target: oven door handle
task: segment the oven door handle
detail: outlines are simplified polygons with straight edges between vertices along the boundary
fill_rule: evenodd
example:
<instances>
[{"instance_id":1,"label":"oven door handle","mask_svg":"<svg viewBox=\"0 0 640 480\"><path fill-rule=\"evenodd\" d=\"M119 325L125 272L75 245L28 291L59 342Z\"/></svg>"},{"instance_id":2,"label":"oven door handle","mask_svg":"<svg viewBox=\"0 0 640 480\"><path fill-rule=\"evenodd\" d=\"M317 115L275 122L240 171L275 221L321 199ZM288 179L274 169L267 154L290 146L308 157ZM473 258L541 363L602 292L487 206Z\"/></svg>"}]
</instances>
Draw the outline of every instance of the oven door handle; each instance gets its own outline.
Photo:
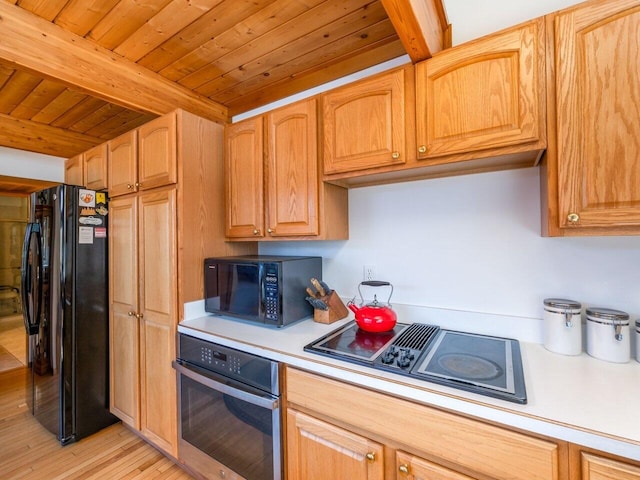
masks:
<instances>
[{"instance_id":1,"label":"oven door handle","mask_svg":"<svg viewBox=\"0 0 640 480\"><path fill-rule=\"evenodd\" d=\"M173 361L172 366L177 372L190 378L195 381L224 394L263 408L275 410L279 407L280 403L279 399L265 393L264 396L248 392L239 385L237 387L228 385L215 380L212 376L210 372L207 372L202 369L197 369L192 366L186 366L178 361Z\"/></svg>"}]
</instances>

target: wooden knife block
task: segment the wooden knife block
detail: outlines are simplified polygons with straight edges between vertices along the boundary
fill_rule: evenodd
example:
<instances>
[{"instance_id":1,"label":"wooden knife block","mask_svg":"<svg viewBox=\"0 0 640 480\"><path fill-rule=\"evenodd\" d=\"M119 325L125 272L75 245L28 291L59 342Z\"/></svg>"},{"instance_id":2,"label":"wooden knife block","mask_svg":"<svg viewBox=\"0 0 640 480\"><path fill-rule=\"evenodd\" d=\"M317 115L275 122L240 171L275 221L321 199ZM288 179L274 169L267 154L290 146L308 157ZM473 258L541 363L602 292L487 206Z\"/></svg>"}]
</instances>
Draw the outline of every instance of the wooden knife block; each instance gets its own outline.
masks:
<instances>
[{"instance_id":1,"label":"wooden knife block","mask_svg":"<svg viewBox=\"0 0 640 480\"><path fill-rule=\"evenodd\" d=\"M331 294L323 296L318 298L323 301L329 306L328 310L314 309L314 321L325 324L329 324L342 319L348 316L349 311L335 291L332 291Z\"/></svg>"}]
</instances>

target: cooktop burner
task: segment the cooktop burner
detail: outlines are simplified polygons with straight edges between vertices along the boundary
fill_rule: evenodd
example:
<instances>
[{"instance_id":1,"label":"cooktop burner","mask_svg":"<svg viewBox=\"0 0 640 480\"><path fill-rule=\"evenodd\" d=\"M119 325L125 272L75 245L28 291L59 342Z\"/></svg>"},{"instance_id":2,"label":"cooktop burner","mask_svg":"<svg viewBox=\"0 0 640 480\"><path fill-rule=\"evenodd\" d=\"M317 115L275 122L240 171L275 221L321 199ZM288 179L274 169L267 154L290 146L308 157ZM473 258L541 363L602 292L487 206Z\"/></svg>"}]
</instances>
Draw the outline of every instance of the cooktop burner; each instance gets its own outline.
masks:
<instances>
[{"instance_id":1,"label":"cooktop burner","mask_svg":"<svg viewBox=\"0 0 640 480\"><path fill-rule=\"evenodd\" d=\"M410 324L397 324L392 331L377 333L367 332L359 328L355 322L350 322L306 346L303 350L416 378L518 403L526 403L526 396L520 350L517 340L440 329L436 326L418 323Z\"/></svg>"}]
</instances>

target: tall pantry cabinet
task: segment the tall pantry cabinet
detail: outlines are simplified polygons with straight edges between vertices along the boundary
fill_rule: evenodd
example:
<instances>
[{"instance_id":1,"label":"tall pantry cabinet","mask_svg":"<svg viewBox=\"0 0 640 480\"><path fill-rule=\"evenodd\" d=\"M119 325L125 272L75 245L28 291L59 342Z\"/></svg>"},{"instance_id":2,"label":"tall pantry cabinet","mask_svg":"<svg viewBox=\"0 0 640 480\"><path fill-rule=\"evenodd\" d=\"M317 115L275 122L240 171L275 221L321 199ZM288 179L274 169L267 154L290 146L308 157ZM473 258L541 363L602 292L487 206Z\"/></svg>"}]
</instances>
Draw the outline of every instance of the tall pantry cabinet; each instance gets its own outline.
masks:
<instances>
[{"instance_id":1,"label":"tall pantry cabinet","mask_svg":"<svg viewBox=\"0 0 640 480\"><path fill-rule=\"evenodd\" d=\"M224 224L222 162L223 126L182 111L177 111L155 120L133 132L124 144L138 146L123 150L116 147L118 162L125 163L123 151L130 151L132 165L119 170L134 172L136 176L130 181L124 180L125 189L115 188L110 201L110 237L111 403L112 412L154 444L177 458L177 403L176 378L171 363L176 356L176 327L182 316L184 303L202 299L204 294L203 281L203 259L208 256L256 253L256 244L229 244L224 241ZM144 182L145 172L153 172L153 182ZM121 138L113 140L117 146L123 145Z\"/></svg>"}]
</instances>

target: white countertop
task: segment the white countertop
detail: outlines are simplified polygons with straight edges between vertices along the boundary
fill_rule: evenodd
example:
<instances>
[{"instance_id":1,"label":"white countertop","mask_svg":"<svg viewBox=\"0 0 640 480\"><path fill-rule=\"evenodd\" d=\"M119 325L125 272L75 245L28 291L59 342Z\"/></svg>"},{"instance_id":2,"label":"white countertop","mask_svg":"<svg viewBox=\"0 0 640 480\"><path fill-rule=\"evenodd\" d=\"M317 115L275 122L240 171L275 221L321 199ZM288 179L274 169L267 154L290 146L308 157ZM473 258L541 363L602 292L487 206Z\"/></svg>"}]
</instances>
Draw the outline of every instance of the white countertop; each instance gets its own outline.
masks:
<instances>
[{"instance_id":1,"label":"white countertop","mask_svg":"<svg viewBox=\"0 0 640 480\"><path fill-rule=\"evenodd\" d=\"M332 331L348 321L344 320L328 325L305 320L280 329L208 315L184 321L177 327L180 332L283 362L290 365L410 400L590 447L640 461L640 363L633 360L626 364L614 364L593 358L584 353L579 356L567 356L551 353L539 344L520 341L528 403L523 405L471 393L310 353L302 351L305 345Z\"/></svg>"}]
</instances>

